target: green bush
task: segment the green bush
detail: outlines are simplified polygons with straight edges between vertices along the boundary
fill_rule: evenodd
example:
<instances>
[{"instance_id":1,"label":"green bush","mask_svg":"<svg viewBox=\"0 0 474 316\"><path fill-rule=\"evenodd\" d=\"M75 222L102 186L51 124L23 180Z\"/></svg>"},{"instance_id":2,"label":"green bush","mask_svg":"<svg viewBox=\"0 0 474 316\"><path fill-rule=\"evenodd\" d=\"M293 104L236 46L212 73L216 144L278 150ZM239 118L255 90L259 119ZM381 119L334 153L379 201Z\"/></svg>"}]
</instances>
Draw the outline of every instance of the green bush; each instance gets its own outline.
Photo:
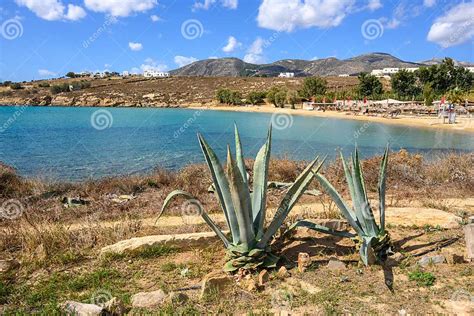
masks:
<instances>
[{"instance_id":1,"label":"green bush","mask_svg":"<svg viewBox=\"0 0 474 316\"><path fill-rule=\"evenodd\" d=\"M10 86L11 89L14 90L18 90L23 89L23 86L19 83L11 83Z\"/></svg>"},{"instance_id":2,"label":"green bush","mask_svg":"<svg viewBox=\"0 0 474 316\"><path fill-rule=\"evenodd\" d=\"M43 83L39 83L38 86L38 87L43 88L49 88L50 86L50 84L46 82L41 82Z\"/></svg>"},{"instance_id":3,"label":"green bush","mask_svg":"<svg viewBox=\"0 0 474 316\"><path fill-rule=\"evenodd\" d=\"M278 108L279 107L283 108L285 104L287 97L287 91L283 90L281 90L275 94L275 104Z\"/></svg>"},{"instance_id":4,"label":"green bush","mask_svg":"<svg viewBox=\"0 0 474 316\"><path fill-rule=\"evenodd\" d=\"M295 91L288 91L286 98L287 98L287 102L290 104L292 109L295 109L295 104L299 102L300 100L300 99L297 92Z\"/></svg>"},{"instance_id":5,"label":"green bush","mask_svg":"<svg viewBox=\"0 0 474 316\"><path fill-rule=\"evenodd\" d=\"M238 105L242 103L242 96L240 92L227 89L223 88L224 89L219 89L216 94L216 98L220 103L234 105Z\"/></svg>"},{"instance_id":6,"label":"green bush","mask_svg":"<svg viewBox=\"0 0 474 316\"><path fill-rule=\"evenodd\" d=\"M301 97L305 98L309 98L314 97L318 95L323 95L326 93L327 87L327 81L321 78L317 77L307 77L309 78L305 78L302 89L299 93Z\"/></svg>"},{"instance_id":7,"label":"green bush","mask_svg":"<svg viewBox=\"0 0 474 316\"><path fill-rule=\"evenodd\" d=\"M434 285L436 278L432 273L428 272L424 272L418 269L414 271L409 273L409 280L412 281L416 281L418 286L424 286L429 287Z\"/></svg>"},{"instance_id":8,"label":"green bush","mask_svg":"<svg viewBox=\"0 0 474 316\"><path fill-rule=\"evenodd\" d=\"M55 85L51 86L50 91L51 89L51 93L56 94L63 92L70 92L72 86L72 91L85 89L90 87L91 85L92 84L88 81L82 81L78 82L75 82L70 84L66 83L65 83L59 85Z\"/></svg>"},{"instance_id":9,"label":"green bush","mask_svg":"<svg viewBox=\"0 0 474 316\"><path fill-rule=\"evenodd\" d=\"M247 100L250 104L255 105L263 103L267 93L264 91L253 91L251 92L250 92L247 98Z\"/></svg>"}]
</instances>

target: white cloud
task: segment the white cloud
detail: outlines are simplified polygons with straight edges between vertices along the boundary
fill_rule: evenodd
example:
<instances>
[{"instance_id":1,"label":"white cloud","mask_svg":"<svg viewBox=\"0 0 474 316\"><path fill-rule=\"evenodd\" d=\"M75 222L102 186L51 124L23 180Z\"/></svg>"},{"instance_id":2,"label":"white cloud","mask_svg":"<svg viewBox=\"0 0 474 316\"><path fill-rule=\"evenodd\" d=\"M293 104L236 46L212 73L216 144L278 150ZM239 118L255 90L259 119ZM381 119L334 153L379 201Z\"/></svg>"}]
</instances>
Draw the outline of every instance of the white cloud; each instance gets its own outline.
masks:
<instances>
[{"instance_id":1,"label":"white cloud","mask_svg":"<svg viewBox=\"0 0 474 316\"><path fill-rule=\"evenodd\" d=\"M236 38L232 36L231 35L228 39L228 42L226 46L221 49L226 53L231 53L235 51L236 49L242 45L240 42L238 42Z\"/></svg>"},{"instance_id":2,"label":"white cloud","mask_svg":"<svg viewBox=\"0 0 474 316\"><path fill-rule=\"evenodd\" d=\"M217 0L203 0L203 2L197 1L194 3L193 7L193 11L202 9L203 10L207 10L212 6L218 2ZM238 0L220 0L219 3L224 7L230 9L237 9L238 5Z\"/></svg>"},{"instance_id":3,"label":"white cloud","mask_svg":"<svg viewBox=\"0 0 474 316\"><path fill-rule=\"evenodd\" d=\"M468 3L461 3L451 9L442 16L437 18L431 27L427 37L429 41L434 42L446 48L452 46L458 45L468 41L474 37L474 2Z\"/></svg>"},{"instance_id":4,"label":"white cloud","mask_svg":"<svg viewBox=\"0 0 474 316\"><path fill-rule=\"evenodd\" d=\"M436 5L436 0L424 0L423 3L424 6L427 7L432 7Z\"/></svg>"},{"instance_id":5,"label":"white cloud","mask_svg":"<svg viewBox=\"0 0 474 316\"><path fill-rule=\"evenodd\" d=\"M356 0L263 0L260 6L257 19L259 26L265 28L277 31L285 31L290 32L297 28L308 28L313 27L326 28L338 26L351 10Z\"/></svg>"},{"instance_id":6,"label":"white cloud","mask_svg":"<svg viewBox=\"0 0 474 316\"><path fill-rule=\"evenodd\" d=\"M139 13L147 11L154 8L158 4L157 0L84 0L85 6L92 11L105 13L117 17L126 17L134 13Z\"/></svg>"},{"instance_id":7,"label":"white cloud","mask_svg":"<svg viewBox=\"0 0 474 316\"><path fill-rule=\"evenodd\" d=\"M153 15L149 18L151 18L152 22L157 22L161 20L161 18L157 15Z\"/></svg>"},{"instance_id":8,"label":"white cloud","mask_svg":"<svg viewBox=\"0 0 474 316\"><path fill-rule=\"evenodd\" d=\"M161 64L157 62L153 59L151 58L147 58L142 65L138 68L137 67L133 68L132 69L131 73L135 74L140 73L142 73L146 71L166 71L168 68L168 66L164 64Z\"/></svg>"},{"instance_id":9,"label":"white cloud","mask_svg":"<svg viewBox=\"0 0 474 316\"><path fill-rule=\"evenodd\" d=\"M175 56L174 61L179 67L183 67L192 63L198 61L198 59L193 57L177 56Z\"/></svg>"},{"instance_id":10,"label":"white cloud","mask_svg":"<svg viewBox=\"0 0 474 316\"><path fill-rule=\"evenodd\" d=\"M26 7L34 13L39 17L46 20L50 21L63 20L68 20L75 21L85 17L86 13L82 7L70 4L68 5L67 10L65 5L59 0L15 0L17 5Z\"/></svg>"},{"instance_id":11,"label":"white cloud","mask_svg":"<svg viewBox=\"0 0 474 316\"><path fill-rule=\"evenodd\" d=\"M139 51L143 49L143 45L141 43L129 42L129 48L133 51Z\"/></svg>"},{"instance_id":12,"label":"white cloud","mask_svg":"<svg viewBox=\"0 0 474 316\"><path fill-rule=\"evenodd\" d=\"M264 40L262 38L258 37L252 44L248 50L246 55L244 57L244 61L248 63L259 64L265 63L265 59L263 55L263 51L265 44Z\"/></svg>"},{"instance_id":13,"label":"white cloud","mask_svg":"<svg viewBox=\"0 0 474 316\"><path fill-rule=\"evenodd\" d=\"M41 77L52 77L57 76L57 73L46 69L40 69L39 68L38 73Z\"/></svg>"},{"instance_id":14,"label":"white cloud","mask_svg":"<svg viewBox=\"0 0 474 316\"><path fill-rule=\"evenodd\" d=\"M82 7L70 4L68 6L68 10L66 15L66 19L73 21L76 21L81 19L85 17L87 14L83 8Z\"/></svg>"},{"instance_id":15,"label":"white cloud","mask_svg":"<svg viewBox=\"0 0 474 316\"><path fill-rule=\"evenodd\" d=\"M212 56L208 57L208 59L219 59L219 57L215 56Z\"/></svg>"},{"instance_id":16,"label":"white cloud","mask_svg":"<svg viewBox=\"0 0 474 316\"><path fill-rule=\"evenodd\" d=\"M381 0L369 0L368 5L369 10L374 11L381 8L382 6ZM426 1L428 0L424 0Z\"/></svg>"},{"instance_id":17,"label":"white cloud","mask_svg":"<svg viewBox=\"0 0 474 316\"><path fill-rule=\"evenodd\" d=\"M221 2L223 7L225 7L231 9L237 9L238 5L238 0L222 0Z\"/></svg>"}]
</instances>

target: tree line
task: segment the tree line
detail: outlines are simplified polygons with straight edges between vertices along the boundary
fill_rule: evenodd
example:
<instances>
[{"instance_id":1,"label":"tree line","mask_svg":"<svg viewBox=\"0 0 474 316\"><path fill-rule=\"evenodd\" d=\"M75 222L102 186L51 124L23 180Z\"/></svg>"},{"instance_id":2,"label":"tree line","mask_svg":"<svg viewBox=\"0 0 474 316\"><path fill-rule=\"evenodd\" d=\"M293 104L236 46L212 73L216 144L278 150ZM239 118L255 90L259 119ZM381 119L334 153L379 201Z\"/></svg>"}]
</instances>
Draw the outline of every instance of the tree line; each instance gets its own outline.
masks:
<instances>
[{"instance_id":1,"label":"tree line","mask_svg":"<svg viewBox=\"0 0 474 316\"><path fill-rule=\"evenodd\" d=\"M215 97L220 103L232 105L248 104L257 105L266 101L277 107L282 107L286 104L290 104L293 109L296 104L306 100L313 100L317 102L331 101L335 99L358 99L369 98L375 100L380 100L388 98L394 98L406 101L411 100L424 101L426 105L431 105L434 99L445 96L452 102L460 104L464 103L464 96L473 88L474 80L474 74L465 68L456 66L451 58L445 58L441 64L427 67L421 67L413 72L403 69L391 77L391 90L385 91L382 83L378 77L367 73L362 73L358 76L359 82L356 88L349 91L328 91L328 85L325 79L317 77L306 77L300 90L290 90L284 87L273 86L267 91L252 91L248 93L245 100L240 92L227 89L219 89Z\"/></svg>"}]
</instances>

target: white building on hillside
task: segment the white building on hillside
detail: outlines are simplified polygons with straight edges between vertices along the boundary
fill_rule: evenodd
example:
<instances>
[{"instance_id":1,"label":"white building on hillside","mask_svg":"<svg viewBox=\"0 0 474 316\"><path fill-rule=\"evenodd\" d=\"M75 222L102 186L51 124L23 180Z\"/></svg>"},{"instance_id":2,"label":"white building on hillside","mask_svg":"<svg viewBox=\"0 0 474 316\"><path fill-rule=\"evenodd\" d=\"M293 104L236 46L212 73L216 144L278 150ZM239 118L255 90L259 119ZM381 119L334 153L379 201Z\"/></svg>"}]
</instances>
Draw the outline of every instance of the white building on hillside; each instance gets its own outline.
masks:
<instances>
[{"instance_id":1,"label":"white building on hillside","mask_svg":"<svg viewBox=\"0 0 474 316\"><path fill-rule=\"evenodd\" d=\"M402 68L405 70L409 72L415 72L420 69L417 67L410 67L408 68Z\"/></svg>"},{"instance_id":2,"label":"white building on hillside","mask_svg":"<svg viewBox=\"0 0 474 316\"><path fill-rule=\"evenodd\" d=\"M388 75L395 74L399 72L400 68L385 68L382 70L384 75Z\"/></svg>"},{"instance_id":3,"label":"white building on hillside","mask_svg":"<svg viewBox=\"0 0 474 316\"><path fill-rule=\"evenodd\" d=\"M149 78L165 78L170 77L170 73L169 72L165 72L153 70L148 70L144 72L144 77Z\"/></svg>"},{"instance_id":4,"label":"white building on hillside","mask_svg":"<svg viewBox=\"0 0 474 316\"><path fill-rule=\"evenodd\" d=\"M295 76L295 74L291 72L288 72L284 73L280 73L278 77L281 78L294 78Z\"/></svg>"},{"instance_id":5,"label":"white building on hillside","mask_svg":"<svg viewBox=\"0 0 474 316\"><path fill-rule=\"evenodd\" d=\"M122 77L129 77L130 76L130 72L128 71L123 71L122 73Z\"/></svg>"},{"instance_id":6,"label":"white building on hillside","mask_svg":"<svg viewBox=\"0 0 474 316\"><path fill-rule=\"evenodd\" d=\"M383 70L377 69L373 70L372 69L371 75L378 77L383 77L384 75Z\"/></svg>"},{"instance_id":7,"label":"white building on hillside","mask_svg":"<svg viewBox=\"0 0 474 316\"><path fill-rule=\"evenodd\" d=\"M342 74L338 75L338 77L350 77L350 75L348 74Z\"/></svg>"},{"instance_id":8,"label":"white building on hillside","mask_svg":"<svg viewBox=\"0 0 474 316\"><path fill-rule=\"evenodd\" d=\"M465 67L466 69L472 73L474 73L474 67Z\"/></svg>"}]
</instances>

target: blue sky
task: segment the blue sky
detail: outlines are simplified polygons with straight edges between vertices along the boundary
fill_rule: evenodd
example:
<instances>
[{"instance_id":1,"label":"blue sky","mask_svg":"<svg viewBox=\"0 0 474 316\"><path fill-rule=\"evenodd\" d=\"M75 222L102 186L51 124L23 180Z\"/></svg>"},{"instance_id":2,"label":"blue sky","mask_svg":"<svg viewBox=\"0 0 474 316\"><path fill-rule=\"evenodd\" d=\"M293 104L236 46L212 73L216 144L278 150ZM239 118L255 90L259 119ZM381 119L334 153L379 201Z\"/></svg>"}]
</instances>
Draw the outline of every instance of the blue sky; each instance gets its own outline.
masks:
<instances>
[{"instance_id":1,"label":"blue sky","mask_svg":"<svg viewBox=\"0 0 474 316\"><path fill-rule=\"evenodd\" d=\"M141 72L146 69L172 70L195 60L219 57L237 57L253 63L263 63L290 58L307 59L333 57L343 59L370 52L386 52L405 60L416 61L449 56L458 60L474 62L474 1L422 0L402 0L394 1L372 0L83 0L4 0L0 4L0 81L10 80L19 81L60 76L69 71L100 71L104 70Z\"/></svg>"}]
</instances>

